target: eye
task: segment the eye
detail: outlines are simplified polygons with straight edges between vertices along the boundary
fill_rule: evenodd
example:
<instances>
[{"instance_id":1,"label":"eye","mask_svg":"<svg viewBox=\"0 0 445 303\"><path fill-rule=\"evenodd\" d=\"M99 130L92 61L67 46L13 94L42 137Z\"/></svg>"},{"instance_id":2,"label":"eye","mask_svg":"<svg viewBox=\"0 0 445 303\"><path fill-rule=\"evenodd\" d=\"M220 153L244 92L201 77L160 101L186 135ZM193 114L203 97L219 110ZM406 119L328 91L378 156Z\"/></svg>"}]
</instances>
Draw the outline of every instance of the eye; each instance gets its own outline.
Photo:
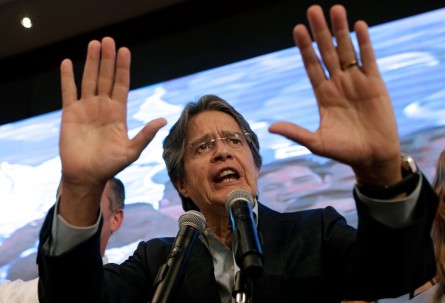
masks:
<instances>
[{"instance_id":1,"label":"eye","mask_svg":"<svg viewBox=\"0 0 445 303\"><path fill-rule=\"evenodd\" d=\"M243 143L239 135L235 134L230 136L229 136L225 138L226 142L232 146L238 147L243 146Z\"/></svg>"},{"instance_id":2,"label":"eye","mask_svg":"<svg viewBox=\"0 0 445 303\"><path fill-rule=\"evenodd\" d=\"M210 146L210 143L208 142L203 142L199 144L198 143L195 151L196 154L200 154L204 153L209 150Z\"/></svg>"}]
</instances>

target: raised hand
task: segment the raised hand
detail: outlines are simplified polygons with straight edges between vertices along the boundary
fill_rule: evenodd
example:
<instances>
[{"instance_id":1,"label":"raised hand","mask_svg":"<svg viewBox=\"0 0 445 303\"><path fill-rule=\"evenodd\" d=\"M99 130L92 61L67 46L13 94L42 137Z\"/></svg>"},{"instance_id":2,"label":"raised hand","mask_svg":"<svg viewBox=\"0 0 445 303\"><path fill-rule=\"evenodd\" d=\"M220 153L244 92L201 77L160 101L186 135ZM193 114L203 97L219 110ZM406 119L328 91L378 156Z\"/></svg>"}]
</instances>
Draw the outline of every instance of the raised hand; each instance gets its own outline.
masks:
<instances>
[{"instance_id":1,"label":"raised hand","mask_svg":"<svg viewBox=\"0 0 445 303\"><path fill-rule=\"evenodd\" d=\"M107 37L100 41L91 41L88 46L88 51L83 75L80 99L77 98L77 92L71 60L66 59L61 63L61 79L63 106L60 139L60 153L62 164L62 201L60 207L60 213L68 222L78 225L90 225L96 220L102 191L107 180L135 161L160 128L166 124L165 119L156 119L147 124L133 139L129 139L127 129L127 101L130 79L130 62L131 56L128 48L121 48L116 52L115 41L111 38Z\"/></svg>"},{"instance_id":2,"label":"raised hand","mask_svg":"<svg viewBox=\"0 0 445 303\"><path fill-rule=\"evenodd\" d=\"M306 27L300 24L294 28L294 39L301 52L305 67L316 97L320 115L320 125L315 133L289 122L277 122L270 127L270 131L284 136L305 146L315 154L331 158L351 166L360 182L371 184L393 184L401 179L400 158L400 147L395 117L389 95L379 72L366 23L362 21L356 22L354 27L359 45L359 57L356 53L349 35L348 23L345 9L340 5L333 6L330 11L332 29L336 42L335 46L322 10L319 6L315 5L308 8L307 15L313 37L319 47L322 63L317 56L312 44L311 37Z\"/></svg>"}]
</instances>

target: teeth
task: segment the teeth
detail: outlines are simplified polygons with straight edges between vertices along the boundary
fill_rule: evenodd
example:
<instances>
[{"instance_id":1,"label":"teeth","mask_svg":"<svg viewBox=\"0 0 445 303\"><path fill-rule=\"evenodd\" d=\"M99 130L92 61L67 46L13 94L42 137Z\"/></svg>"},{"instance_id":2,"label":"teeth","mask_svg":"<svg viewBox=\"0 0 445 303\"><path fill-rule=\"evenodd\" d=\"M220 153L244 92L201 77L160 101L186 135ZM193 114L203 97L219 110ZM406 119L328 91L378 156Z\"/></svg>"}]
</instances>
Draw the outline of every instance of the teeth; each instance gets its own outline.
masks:
<instances>
[{"instance_id":1,"label":"teeth","mask_svg":"<svg viewBox=\"0 0 445 303\"><path fill-rule=\"evenodd\" d=\"M237 180L238 179L238 175L235 171L230 169L225 169L227 170L224 170L219 174L218 179L219 182L232 182Z\"/></svg>"},{"instance_id":2,"label":"teeth","mask_svg":"<svg viewBox=\"0 0 445 303\"><path fill-rule=\"evenodd\" d=\"M236 181L236 179L234 178L226 178L228 179L223 179L222 181L223 183L226 182Z\"/></svg>"},{"instance_id":3,"label":"teeth","mask_svg":"<svg viewBox=\"0 0 445 303\"><path fill-rule=\"evenodd\" d=\"M219 176L219 178L222 178L230 174L234 174L236 173L232 170L228 169L223 171L222 171Z\"/></svg>"}]
</instances>

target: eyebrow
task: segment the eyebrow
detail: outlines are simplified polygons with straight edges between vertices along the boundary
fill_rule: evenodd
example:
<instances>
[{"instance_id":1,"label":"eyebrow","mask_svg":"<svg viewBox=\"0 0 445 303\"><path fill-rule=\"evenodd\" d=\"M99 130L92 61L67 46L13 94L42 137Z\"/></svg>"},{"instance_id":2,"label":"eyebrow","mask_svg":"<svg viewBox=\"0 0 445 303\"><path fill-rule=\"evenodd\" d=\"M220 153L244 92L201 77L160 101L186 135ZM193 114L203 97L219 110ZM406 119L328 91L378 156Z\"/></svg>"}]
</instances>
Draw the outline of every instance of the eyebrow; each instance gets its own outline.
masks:
<instances>
[{"instance_id":1,"label":"eyebrow","mask_svg":"<svg viewBox=\"0 0 445 303\"><path fill-rule=\"evenodd\" d=\"M200 142L204 142L212 138L213 137L209 134L206 134L196 139L192 140L188 140L186 146L192 145L197 143Z\"/></svg>"}]
</instances>

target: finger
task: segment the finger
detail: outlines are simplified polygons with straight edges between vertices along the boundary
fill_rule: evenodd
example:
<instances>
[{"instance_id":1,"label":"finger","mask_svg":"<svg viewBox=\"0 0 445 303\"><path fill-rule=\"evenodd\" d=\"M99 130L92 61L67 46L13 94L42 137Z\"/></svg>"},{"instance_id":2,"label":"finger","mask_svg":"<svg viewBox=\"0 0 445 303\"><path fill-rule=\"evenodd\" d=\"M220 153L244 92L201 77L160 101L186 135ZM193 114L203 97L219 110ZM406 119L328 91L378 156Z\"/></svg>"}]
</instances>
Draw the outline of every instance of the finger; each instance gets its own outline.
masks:
<instances>
[{"instance_id":1,"label":"finger","mask_svg":"<svg viewBox=\"0 0 445 303\"><path fill-rule=\"evenodd\" d=\"M299 144L308 148L312 152L317 154L321 151L321 147L314 132L312 132L293 123L289 122L276 122L269 127L269 132L281 135Z\"/></svg>"},{"instance_id":2,"label":"finger","mask_svg":"<svg viewBox=\"0 0 445 303\"><path fill-rule=\"evenodd\" d=\"M156 134L159 130L161 128L167 124L166 120L162 118L158 118L149 122L131 141L131 145L129 150L132 161L136 160L142 152L145 147L150 143Z\"/></svg>"},{"instance_id":3,"label":"finger","mask_svg":"<svg viewBox=\"0 0 445 303\"><path fill-rule=\"evenodd\" d=\"M355 61L357 64L357 58L352 41L350 35L349 28L346 11L344 7L340 5L336 5L331 8L330 14L331 13L332 26L337 43L337 52L341 66L342 66L343 70L350 67ZM358 65L352 65L353 67Z\"/></svg>"},{"instance_id":4,"label":"finger","mask_svg":"<svg viewBox=\"0 0 445 303\"><path fill-rule=\"evenodd\" d=\"M360 55L362 63L363 71L368 75L381 76L378 67L377 62L373 48L367 24L363 21L359 21L355 23L354 29L356 33L357 38L360 50Z\"/></svg>"},{"instance_id":5,"label":"finger","mask_svg":"<svg viewBox=\"0 0 445 303\"><path fill-rule=\"evenodd\" d=\"M116 48L115 43L113 39L109 37L106 37L102 39L101 53L99 74L98 81L98 95L106 96L110 96L111 94L115 78L115 70Z\"/></svg>"},{"instance_id":6,"label":"finger","mask_svg":"<svg viewBox=\"0 0 445 303\"><path fill-rule=\"evenodd\" d=\"M121 102L126 102L127 100L130 84L130 70L131 54L128 48L120 48L117 53L116 68L116 72L115 81L112 93L112 98Z\"/></svg>"},{"instance_id":7,"label":"finger","mask_svg":"<svg viewBox=\"0 0 445 303\"><path fill-rule=\"evenodd\" d=\"M82 80L81 98L87 98L92 96L96 94L97 81L99 66L100 55L101 43L96 40L92 40L88 45L88 49Z\"/></svg>"},{"instance_id":8,"label":"finger","mask_svg":"<svg viewBox=\"0 0 445 303\"><path fill-rule=\"evenodd\" d=\"M313 47L311 38L307 29L304 25L297 25L294 29L294 38L295 42L299 49L302 57L306 72L311 83L315 89L322 81L326 80L326 76L324 71L317 56Z\"/></svg>"},{"instance_id":9,"label":"finger","mask_svg":"<svg viewBox=\"0 0 445 303\"><path fill-rule=\"evenodd\" d=\"M72 103L77 101L77 88L75 82L73 70L73 66L71 60L66 59L62 61L60 69L61 71L61 87L63 107L67 107Z\"/></svg>"},{"instance_id":10,"label":"finger","mask_svg":"<svg viewBox=\"0 0 445 303\"><path fill-rule=\"evenodd\" d=\"M307 16L310 26L313 37L317 44L324 64L330 75L340 71L341 67L339 63L339 58L338 58L336 49L332 40L332 35L327 24L321 7L317 5L314 5L309 8L307 12Z\"/></svg>"}]
</instances>

